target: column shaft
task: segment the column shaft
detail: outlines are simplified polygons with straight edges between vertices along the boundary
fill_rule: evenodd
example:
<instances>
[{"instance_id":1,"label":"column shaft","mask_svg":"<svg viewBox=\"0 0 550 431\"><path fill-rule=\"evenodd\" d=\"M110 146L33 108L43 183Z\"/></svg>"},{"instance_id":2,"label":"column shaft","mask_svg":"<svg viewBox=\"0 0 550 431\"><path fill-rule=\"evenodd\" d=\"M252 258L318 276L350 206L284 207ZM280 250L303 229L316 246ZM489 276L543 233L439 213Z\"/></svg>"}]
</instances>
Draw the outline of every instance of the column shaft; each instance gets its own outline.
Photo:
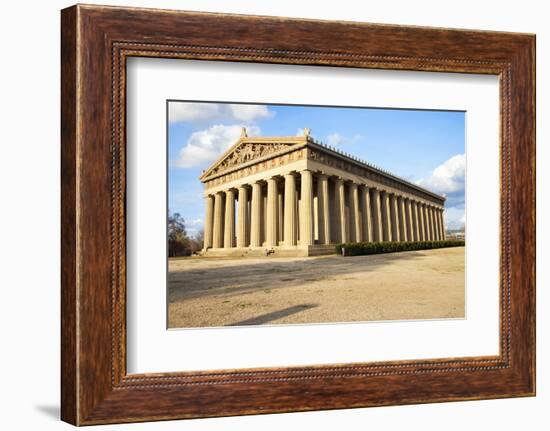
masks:
<instances>
[{"instance_id":1,"label":"column shaft","mask_svg":"<svg viewBox=\"0 0 550 431\"><path fill-rule=\"evenodd\" d=\"M392 227L390 209L390 197L388 193L383 190L380 194L381 199L382 217L383 237L383 241L392 241L393 236L392 235Z\"/></svg>"},{"instance_id":2,"label":"column shaft","mask_svg":"<svg viewBox=\"0 0 550 431\"><path fill-rule=\"evenodd\" d=\"M419 215L418 219L418 223L420 234L420 241L426 241L429 239L426 235L426 226L424 223L424 204L420 202L417 202L418 215Z\"/></svg>"},{"instance_id":3,"label":"column shaft","mask_svg":"<svg viewBox=\"0 0 550 431\"><path fill-rule=\"evenodd\" d=\"M235 229L235 196L234 192L231 188L230 190L226 191L225 208L224 235L224 248L230 248L234 247Z\"/></svg>"},{"instance_id":4,"label":"column shaft","mask_svg":"<svg viewBox=\"0 0 550 431\"><path fill-rule=\"evenodd\" d=\"M313 179L312 172L308 170L300 171L301 177L301 199L300 222L300 245L313 245Z\"/></svg>"},{"instance_id":5,"label":"column shaft","mask_svg":"<svg viewBox=\"0 0 550 431\"><path fill-rule=\"evenodd\" d=\"M439 228L440 236L440 240L444 240L444 228L442 222L441 216L442 210L441 208L438 208L436 212L437 219Z\"/></svg>"},{"instance_id":6,"label":"column shaft","mask_svg":"<svg viewBox=\"0 0 550 431\"><path fill-rule=\"evenodd\" d=\"M378 242L382 242L384 237L383 232L383 225L381 205L381 195L379 189L371 189L372 197L371 201L372 209L372 213L373 241Z\"/></svg>"},{"instance_id":7,"label":"column shaft","mask_svg":"<svg viewBox=\"0 0 550 431\"><path fill-rule=\"evenodd\" d=\"M429 217L430 227L432 238L433 241L437 240L437 232L435 228L434 217L434 210L432 206L429 206L428 209Z\"/></svg>"},{"instance_id":8,"label":"column shaft","mask_svg":"<svg viewBox=\"0 0 550 431\"><path fill-rule=\"evenodd\" d=\"M258 182L252 183L251 219L251 226L250 245L253 247L261 247L261 238L262 216L261 212L263 196L262 195L262 185Z\"/></svg>"},{"instance_id":9,"label":"column shaft","mask_svg":"<svg viewBox=\"0 0 550 431\"><path fill-rule=\"evenodd\" d=\"M335 212L336 224L339 228L338 238L339 242L344 243L349 242L348 232L347 227L346 220L345 197L345 188L343 179L337 178L335 181Z\"/></svg>"},{"instance_id":10,"label":"column shaft","mask_svg":"<svg viewBox=\"0 0 550 431\"><path fill-rule=\"evenodd\" d=\"M361 190L361 207L363 227L363 241L369 242L373 242L373 235L372 216L370 195L368 187L362 185Z\"/></svg>"},{"instance_id":11,"label":"column shaft","mask_svg":"<svg viewBox=\"0 0 550 431\"><path fill-rule=\"evenodd\" d=\"M297 244L296 213L296 181L293 174L288 174L284 176L285 180L284 201L284 243L288 246L294 246Z\"/></svg>"},{"instance_id":12,"label":"column shaft","mask_svg":"<svg viewBox=\"0 0 550 431\"><path fill-rule=\"evenodd\" d=\"M362 230L362 223L360 211L360 206L358 188L358 184L352 182L349 187L350 193L350 204L349 202L350 210L350 240L353 242L361 242L363 237Z\"/></svg>"},{"instance_id":13,"label":"column shaft","mask_svg":"<svg viewBox=\"0 0 550 431\"><path fill-rule=\"evenodd\" d=\"M430 230L429 226L428 209L427 205L423 204L422 206L423 210L423 214L425 238L426 241L431 241L432 239Z\"/></svg>"},{"instance_id":14,"label":"column shaft","mask_svg":"<svg viewBox=\"0 0 550 431\"><path fill-rule=\"evenodd\" d=\"M213 231L214 202L214 198L211 194L205 197L205 215L204 238L204 242L203 249L205 250L212 247Z\"/></svg>"},{"instance_id":15,"label":"column shaft","mask_svg":"<svg viewBox=\"0 0 550 431\"><path fill-rule=\"evenodd\" d=\"M318 206L318 220L319 230L318 232L320 244L331 244L331 230L330 209L328 181L328 177L321 173L318 177L318 188L317 192Z\"/></svg>"},{"instance_id":16,"label":"column shaft","mask_svg":"<svg viewBox=\"0 0 550 431\"><path fill-rule=\"evenodd\" d=\"M282 189L279 184L277 194L277 239L279 245L284 239L284 186Z\"/></svg>"},{"instance_id":17,"label":"column shaft","mask_svg":"<svg viewBox=\"0 0 550 431\"><path fill-rule=\"evenodd\" d=\"M411 200L407 198L405 202L406 220L407 240L409 241L413 241L415 240L414 236L413 215Z\"/></svg>"},{"instance_id":18,"label":"column shaft","mask_svg":"<svg viewBox=\"0 0 550 431\"><path fill-rule=\"evenodd\" d=\"M433 236L434 240L439 240L439 233L437 228L436 219L435 207L430 207L430 216L432 227L433 232Z\"/></svg>"},{"instance_id":19,"label":"column shaft","mask_svg":"<svg viewBox=\"0 0 550 431\"><path fill-rule=\"evenodd\" d=\"M433 214L433 210L432 206L428 206L427 211L428 209L428 213L429 227L430 231L432 240L433 241L437 240L436 234L433 221L434 221Z\"/></svg>"},{"instance_id":20,"label":"column shaft","mask_svg":"<svg viewBox=\"0 0 550 431\"><path fill-rule=\"evenodd\" d=\"M400 241L400 233L399 226L400 222L399 215L397 198L395 194L390 194L390 208L391 218L392 230L391 228L392 236L392 241Z\"/></svg>"},{"instance_id":21,"label":"column shaft","mask_svg":"<svg viewBox=\"0 0 550 431\"><path fill-rule=\"evenodd\" d=\"M397 198L398 202L399 224L399 228L400 236L401 241L408 241L407 224L406 212L405 205L405 201L403 197L400 196Z\"/></svg>"},{"instance_id":22,"label":"column shaft","mask_svg":"<svg viewBox=\"0 0 550 431\"><path fill-rule=\"evenodd\" d=\"M223 213L224 210L223 205L223 194L220 192L215 195L214 207L213 230L213 248L221 248L223 245L223 224L224 220Z\"/></svg>"},{"instance_id":23,"label":"column shaft","mask_svg":"<svg viewBox=\"0 0 550 431\"><path fill-rule=\"evenodd\" d=\"M244 186L240 186L238 190L238 205L237 228L237 247L240 248L247 247L248 243L247 241L248 221L248 189Z\"/></svg>"},{"instance_id":24,"label":"column shaft","mask_svg":"<svg viewBox=\"0 0 550 431\"><path fill-rule=\"evenodd\" d=\"M419 222L418 206L416 201L412 200L411 201L412 216L413 232L413 240L416 241L420 241Z\"/></svg>"},{"instance_id":25,"label":"column shaft","mask_svg":"<svg viewBox=\"0 0 550 431\"><path fill-rule=\"evenodd\" d=\"M268 247L273 247L277 245L277 196L278 184L276 178L269 178L267 181L267 210L266 229L266 241Z\"/></svg>"},{"instance_id":26,"label":"column shaft","mask_svg":"<svg viewBox=\"0 0 550 431\"><path fill-rule=\"evenodd\" d=\"M442 239L445 240L446 238L446 231L444 217L444 212L443 208L440 212L440 217L442 229Z\"/></svg>"}]
</instances>

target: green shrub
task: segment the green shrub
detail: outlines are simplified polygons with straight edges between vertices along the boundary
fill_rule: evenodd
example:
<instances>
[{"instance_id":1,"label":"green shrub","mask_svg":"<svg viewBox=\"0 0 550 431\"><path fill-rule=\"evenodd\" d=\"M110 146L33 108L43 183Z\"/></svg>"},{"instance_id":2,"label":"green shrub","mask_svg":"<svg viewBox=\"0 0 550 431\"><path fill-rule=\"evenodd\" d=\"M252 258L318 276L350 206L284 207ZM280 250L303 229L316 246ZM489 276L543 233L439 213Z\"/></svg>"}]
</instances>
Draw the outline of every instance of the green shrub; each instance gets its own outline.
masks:
<instances>
[{"instance_id":1,"label":"green shrub","mask_svg":"<svg viewBox=\"0 0 550 431\"><path fill-rule=\"evenodd\" d=\"M391 242L372 242L352 243L338 244L336 247L336 253L342 255L342 248L345 248L345 256L354 256L376 254L397 252L404 251L424 250L429 249L449 247L457 247L466 245L464 240L443 240L439 241L421 241Z\"/></svg>"}]
</instances>

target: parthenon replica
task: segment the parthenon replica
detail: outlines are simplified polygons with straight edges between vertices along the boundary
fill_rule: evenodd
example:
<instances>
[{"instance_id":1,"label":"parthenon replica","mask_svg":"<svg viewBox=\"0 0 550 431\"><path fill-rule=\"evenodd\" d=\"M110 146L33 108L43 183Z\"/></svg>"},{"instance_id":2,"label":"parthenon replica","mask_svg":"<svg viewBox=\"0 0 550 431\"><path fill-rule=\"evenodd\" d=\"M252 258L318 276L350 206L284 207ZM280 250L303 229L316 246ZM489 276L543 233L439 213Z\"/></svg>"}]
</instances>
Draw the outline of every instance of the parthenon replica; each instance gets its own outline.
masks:
<instances>
[{"instance_id":1,"label":"parthenon replica","mask_svg":"<svg viewBox=\"0 0 550 431\"><path fill-rule=\"evenodd\" d=\"M309 129L305 129L303 136L267 137L249 137L244 127L238 141L201 175L200 180L204 184L205 212L204 243L203 255L242 256L250 254L272 254L290 256L309 256L335 253L334 244L340 243L382 241L425 241L446 239L443 215L445 198L374 166L319 142L311 136Z\"/></svg>"}]
</instances>

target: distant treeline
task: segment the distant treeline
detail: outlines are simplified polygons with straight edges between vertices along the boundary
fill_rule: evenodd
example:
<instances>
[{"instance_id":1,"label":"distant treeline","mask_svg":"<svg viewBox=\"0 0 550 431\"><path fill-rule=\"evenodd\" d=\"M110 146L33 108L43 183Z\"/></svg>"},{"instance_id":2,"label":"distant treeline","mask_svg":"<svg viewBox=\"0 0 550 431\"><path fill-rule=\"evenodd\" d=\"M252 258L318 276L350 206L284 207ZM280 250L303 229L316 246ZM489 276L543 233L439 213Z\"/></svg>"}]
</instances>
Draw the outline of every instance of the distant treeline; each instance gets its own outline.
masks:
<instances>
[{"instance_id":1,"label":"distant treeline","mask_svg":"<svg viewBox=\"0 0 550 431\"><path fill-rule=\"evenodd\" d=\"M203 231L201 231L194 237L189 237L186 231L185 225L185 221L178 212L168 216L168 257L189 256L203 248Z\"/></svg>"}]
</instances>

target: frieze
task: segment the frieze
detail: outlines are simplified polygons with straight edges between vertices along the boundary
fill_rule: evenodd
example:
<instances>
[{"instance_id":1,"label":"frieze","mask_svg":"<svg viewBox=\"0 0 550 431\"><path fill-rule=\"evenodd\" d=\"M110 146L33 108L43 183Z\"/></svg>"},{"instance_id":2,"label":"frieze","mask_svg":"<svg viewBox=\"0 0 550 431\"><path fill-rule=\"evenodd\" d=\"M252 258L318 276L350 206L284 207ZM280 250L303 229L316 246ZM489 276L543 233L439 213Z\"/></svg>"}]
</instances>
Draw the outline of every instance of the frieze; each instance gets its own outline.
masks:
<instances>
[{"instance_id":1,"label":"frieze","mask_svg":"<svg viewBox=\"0 0 550 431\"><path fill-rule=\"evenodd\" d=\"M257 163L244 166L240 169L236 169L229 172L224 175L220 164L216 168L216 172L219 168L222 174L214 178L205 180L205 188L208 189L241 179L267 170L289 164L296 161L305 159L314 160L334 168L348 172L375 182L383 186L391 187L397 190L419 196L430 201L434 201L434 197L415 188L410 187L403 183L388 177L371 169L352 163L322 151L307 147L284 153L283 154L262 160ZM267 147L272 146L272 150L266 149L264 150L238 151L239 157L231 157L229 162L225 163L226 159L222 162L224 170L233 168L243 163L248 163L243 160L253 161L253 154L257 154L259 158L281 150L283 148L288 148L287 144L247 144L244 146L255 146L255 145ZM215 175L215 171L211 171L211 175ZM244 162L238 162L240 157Z\"/></svg>"},{"instance_id":2,"label":"frieze","mask_svg":"<svg viewBox=\"0 0 550 431\"><path fill-rule=\"evenodd\" d=\"M246 143L241 145L236 148L228 155L216 166L210 171L211 176L217 174L232 168L263 157L289 147L289 144L285 143L276 143Z\"/></svg>"},{"instance_id":3,"label":"frieze","mask_svg":"<svg viewBox=\"0 0 550 431\"><path fill-rule=\"evenodd\" d=\"M206 180L204 184L206 189L214 187L246 177L273 168L285 165L296 161L305 159L307 155L307 149L303 148L295 151L290 152L264 160L258 163L246 166L241 169L219 176L210 180ZM269 153L264 153L265 155Z\"/></svg>"},{"instance_id":4,"label":"frieze","mask_svg":"<svg viewBox=\"0 0 550 431\"><path fill-rule=\"evenodd\" d=\"M314 149L308 148L307 156L309 160L313 160L324 164L353 174L365 178L372 180L382 185L388 186L403 192L421 196L433 202L434 197L408 185L368 169L349 162L339 157L333 156L323 151L319 151Z\"/></svg>"}]
</instances>

